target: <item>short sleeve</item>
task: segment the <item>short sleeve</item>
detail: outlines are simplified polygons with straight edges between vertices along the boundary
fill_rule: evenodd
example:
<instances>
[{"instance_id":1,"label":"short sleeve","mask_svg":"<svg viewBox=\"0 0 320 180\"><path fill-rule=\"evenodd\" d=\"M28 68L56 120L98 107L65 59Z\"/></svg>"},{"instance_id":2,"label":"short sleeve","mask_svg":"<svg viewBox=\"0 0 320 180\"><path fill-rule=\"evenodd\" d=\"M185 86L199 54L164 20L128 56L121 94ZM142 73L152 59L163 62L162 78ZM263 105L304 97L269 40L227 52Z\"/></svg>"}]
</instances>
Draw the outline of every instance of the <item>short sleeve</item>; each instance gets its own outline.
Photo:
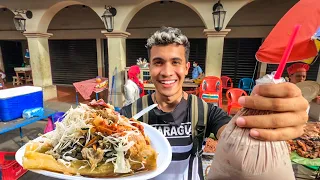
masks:
<instances>
[{"instance_id":1,"label":"short sleeve","mask_svg":"<svg viewBox=\"0 0 320 180\"><path fill-rule=\"evenodd\" d=\"M203 71L201 67L199 65L198 68L198 72L199 74L203 73Z\"/></svg>"},{"instance_id":2,"label":"short sleeve","mask_svg":"<svg viewBox=\"0 0 320 180\"><path fill-rule=\"evenodd\" d=\"M212 104L208 104L208 115L206 133L206 137L207 137L211 134L209 133L214 133L214 134L217 138L217 133L220 128L224 125L228 123L231 119L231 117L224 111L220 108Z\"/></svg>"}]
</instances>

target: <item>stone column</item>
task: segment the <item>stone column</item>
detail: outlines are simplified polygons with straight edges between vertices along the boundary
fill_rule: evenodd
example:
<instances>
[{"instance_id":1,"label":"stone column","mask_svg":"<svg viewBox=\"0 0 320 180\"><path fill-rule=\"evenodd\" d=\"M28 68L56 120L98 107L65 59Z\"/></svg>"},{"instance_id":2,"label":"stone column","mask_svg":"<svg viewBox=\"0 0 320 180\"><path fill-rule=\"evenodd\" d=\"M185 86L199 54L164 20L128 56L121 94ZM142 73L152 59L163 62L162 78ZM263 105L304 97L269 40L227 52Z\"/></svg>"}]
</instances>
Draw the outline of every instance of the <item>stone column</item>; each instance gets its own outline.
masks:
<instances>
[{"instance_id":1,"label":"stone column","mask_svg":"<svg viewBox=\"0 0 320 180\"><path fill-rule=\"evenodd\" d=\"M48 38L52 36L52 34L48 33L26 32L24 34L27 38L29 51L30 55L30 65L31 63L33 82L34 86L38 86L43 88L44 98L44 100L48 100L57 97L57 90L55 85L53 85L52 81L52 77L50 59L49 51Z\"/></svg>"},{"instance_id":2,"label":"stone column","mask_svg":"<svg viewBox=\"0 0 320 180\"><path fill-rule=\"evenodd\" d=\"M108 52L109 74L109 100L111 97L111 101L112 105L114 105L118 107L122 107L124 102L123 90L123 86L125 83L124 71L126 66L126 39L130 34L130 33L122 31L116 31L116 30L110 33L106 31L102 31L102 32L108 39ZM112 87L112 77L116 72L115 86L113 90L111 89ZM115 68L117 68L117 70L115 73ZM113 91L112 93L110 92Z\"/></svg>"},{"instance_id":3,"label":"stone column","mask_svg":"<svg viewBox=\"0 0 320 180\"><path fill-rule=\"evenodd\" d=\"M226 29L219 32L216 31L212 29L205 29L204 32L207 38L207 42L206 59L205 75L208 76L215 76L220 77L221 75L222 65L222 61L224 45L224 37L231 31L230 29Z\"/></svg>"},{"instance_id":4,"label":"stone column","mask_svg":"<svg viewBox=\"0 0 320 180\"><path fill-rule=\"evenodd\" d=\"M265 74L266 76L267 70L267 63L264 63L260 62L259 64L258 73L258 77L256 78L260 78L264 76Z\"/></svg>"},{"instance_id":5,"label":"stone column","mask_svg":"<svg viewBox=\"0 0 320 180\"><path fill-rule=\"evenodd\" d=\"M1 69L4 73L5 71L3 59L1 47L0 45L0 71Z\"/></svg>"},{"instance_id":6,"label":"stone column","mask_svg":"<svg viewBox=\"0 0 320 180\"><path fill-rule=\"evenodd\" d=\"M104 73L104 62L103 58L102 39L98 38L96 40L97 56L97 62L98 76L102 76L104 75L103 71Z\"/></svg>"}]
</instances>

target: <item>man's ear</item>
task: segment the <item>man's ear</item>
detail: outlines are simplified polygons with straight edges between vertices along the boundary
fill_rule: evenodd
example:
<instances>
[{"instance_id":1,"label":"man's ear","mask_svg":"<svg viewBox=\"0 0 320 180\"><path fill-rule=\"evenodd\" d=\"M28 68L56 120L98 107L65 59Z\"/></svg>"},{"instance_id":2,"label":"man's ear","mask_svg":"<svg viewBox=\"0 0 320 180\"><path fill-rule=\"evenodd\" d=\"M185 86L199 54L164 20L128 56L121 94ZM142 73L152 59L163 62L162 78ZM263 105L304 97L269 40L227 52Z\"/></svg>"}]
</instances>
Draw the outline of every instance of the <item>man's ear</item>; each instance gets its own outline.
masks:
<instances>
[{"instance_id":1,"label":"man's ear","mask_svg":"<svg viewBox=\"0 0 320 180\"><path fill-rule=\"evenodd\" d=\"M187 76L189 71L190 66L190 62L187 62L186 65L186 71L185 75Z\"/></svg>"}]
</instances>

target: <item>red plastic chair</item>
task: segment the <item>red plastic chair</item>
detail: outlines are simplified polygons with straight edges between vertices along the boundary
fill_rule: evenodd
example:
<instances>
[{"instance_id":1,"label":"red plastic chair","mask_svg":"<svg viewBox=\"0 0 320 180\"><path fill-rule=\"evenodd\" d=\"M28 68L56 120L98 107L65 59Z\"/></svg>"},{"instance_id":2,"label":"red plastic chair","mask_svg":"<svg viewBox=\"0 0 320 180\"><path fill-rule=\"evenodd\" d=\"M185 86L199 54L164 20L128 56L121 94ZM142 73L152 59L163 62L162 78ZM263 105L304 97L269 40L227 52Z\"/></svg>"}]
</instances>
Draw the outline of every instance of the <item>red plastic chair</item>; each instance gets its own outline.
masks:
<instances>
[{"instance_id":1,"label":"red plastic chair","mask_svg":"<svg viewBox=\"0 0 320 180\"><path fill-rule=\"evenodd\" d=\"M243 107L238 103L238 99L242 96L247 96L247 94L244 90L237 88L231 88L233 89L229 89L226 93L226 95L228 102L228 114L230 115L231 110L232 108L236 108L239 109Z\"/></svg>"},{"instance_id":2,"label":"red plastic chair","mask_svg":"<svg viewBox=\"0 0 320 180\"><path fill-rule=\"evenodd\" d=\"M233 83L231 78L227 76L221 76L222 86L223 89L228 89L226 90L233 88ZM230 86L227 85L231 84L230 85Z\"/></svg>"},{"instance_id":3,"label":"red plastic chair","mask_svg":"<svg viewBox=\"0 0 320 180\"><path fill-rule=\"evenodd\" d=\"M5 180L18 180L19 178L20 177L28 171L28 170L22 168L24 167L20 166L16 160L9 160L5 157L9 157L12 156L8 159L12 159L12 157L16 157L15 156L16 152L6 152L0 151L0 176L1 174L0 179Z\"/></svg>"},{"instance_id":4,"label":"red plastic chair","mask_svg":"<svg viewBox=\"0 0 320 180\"><path fill-rule=\"evenodd\" d=\"M197 96L199 93L199 92L198 88L193 89L195 90L184 91L188 94L192 94Z\"/></svg>"},{"instance_id":5,"label":"red plastic chair","mask_svg":"<svg viewBox=\"0 0 320 180\"><path fill-rule=\"evenodd\" d=\"M208 103L216 103L220 108L222 105L222 82L220 78L213 76L209 76L205 77L200 85L199 90L199 97Z\"/></svg>"}]
</instances>

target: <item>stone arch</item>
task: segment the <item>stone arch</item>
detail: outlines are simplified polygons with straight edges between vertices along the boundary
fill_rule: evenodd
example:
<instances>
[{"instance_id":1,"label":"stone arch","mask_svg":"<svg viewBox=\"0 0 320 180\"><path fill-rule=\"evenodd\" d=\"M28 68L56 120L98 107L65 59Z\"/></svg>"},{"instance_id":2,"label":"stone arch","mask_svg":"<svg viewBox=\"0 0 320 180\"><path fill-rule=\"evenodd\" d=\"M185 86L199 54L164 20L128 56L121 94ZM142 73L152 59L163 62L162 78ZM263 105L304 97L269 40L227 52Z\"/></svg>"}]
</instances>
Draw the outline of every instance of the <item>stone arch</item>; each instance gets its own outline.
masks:
<instances>
[{"instance_id":1,"label":"stone arch","mask_svg":"<svg viewBox=\"0 0 320 180\"><path fill-rule=\"evenodd\" d=\"M56 35L61 36L61 30L67 30L65 31L72 30L81 30L85 31L92 30L96 32L99 32L100 30L105 28L104 24L100 17L95 13L93 9L87 6L83 5L72 5L65 8L64 8L55 14L50 23L47 30L48 33L54 33L54 39Z\"/></svg>"},{"instance_id":2,"label":"stone arch","mask_svg":"<svg viewBox=\"0 0 320 180\"><path fill-rule=\"evenodd\" d=\"M228 11L227 14L224 24L224 27L227 27L229 23L232 19L237 13L238 12L249 4L255 1L256 0L249 0L247 1L243 1L238 3L237 6L239 6L235 8L231 8L230 7L231 11Z\"/></svg>"},{"instance_id":3,"label":"stone arch","mask_svg":"<svg viewBox=\"0 0 320 180\"><path fill-rule=\"evenodd\" d=\"M48 28L50 24L50 23L56 14L62 9L68 6L77 5L85 5L84 3L77 1L63 1L55 4L49 8L48 8L39 21L37 29L37 31L42 32L47 32ZM92 9L96 14L97 12L93 10L90 6L87 6L87 7Z\"/></svg>"},{"instance_id":4,"label":"stone arch","mask_svg":"<svg viewBox=\"0 0 320 180\"><path fill-rule=\"evenodd\" d=\"M151 4L156 2L160 2L160 0L147 0L143 1L139 4L134 7L127 15L124 19L121 26L120 27L121 30L125 31L127 28L130 22L136 14L137 13L142 9L147 6ZM186 1L187 0L177 0L174 2L182 4L188 7L194 11L199 17L202 21L206 29L208 26L206 22L201 14L191 3Z\"/></svg>"},{"instance_id":5,"label":"stone arch","mask_svg":"<svg viewBox=\"0 0 320 180\"><path fill-rule=\"evenodd\" d=\"M263 26L271 26L273 27L282 17L293 5L299 1L300 0L287 0L283 1L271 0L267 1L259 0L252 0L243 5L228 21L228 25L234 26L234 25L238 26L243 25L247 26L250 25L256 25L259 23L264 22ZM272 16L268 16L266 15L271 12L274 14ZM239 22L243 22L243 24L239 24ZM275 4L279 5L275 6Z\"/></svg>"},{"instance_id":6,"label":"stone arch","mask_svg":"<svg viewBox=\"0 0 320 180\"><path fill-rule=\"evenodd\" d=\"M2 15L1 14L0 19L1 25L0 30L12 31L16 31L15 26L13 22L13 17L15 16L14 12L10 9L4 6L0 5L0 11L1 11L0 13L4 15Z\"/></svg>"}]
</instances>

